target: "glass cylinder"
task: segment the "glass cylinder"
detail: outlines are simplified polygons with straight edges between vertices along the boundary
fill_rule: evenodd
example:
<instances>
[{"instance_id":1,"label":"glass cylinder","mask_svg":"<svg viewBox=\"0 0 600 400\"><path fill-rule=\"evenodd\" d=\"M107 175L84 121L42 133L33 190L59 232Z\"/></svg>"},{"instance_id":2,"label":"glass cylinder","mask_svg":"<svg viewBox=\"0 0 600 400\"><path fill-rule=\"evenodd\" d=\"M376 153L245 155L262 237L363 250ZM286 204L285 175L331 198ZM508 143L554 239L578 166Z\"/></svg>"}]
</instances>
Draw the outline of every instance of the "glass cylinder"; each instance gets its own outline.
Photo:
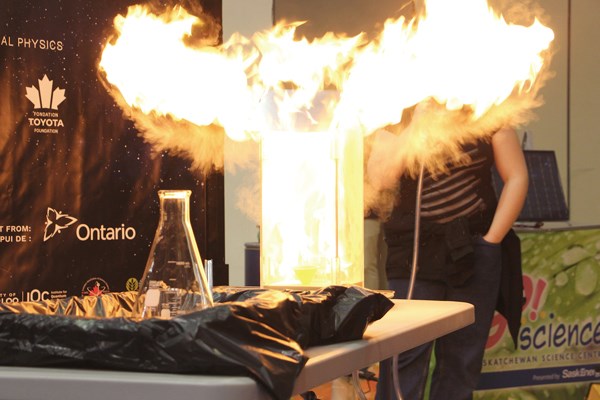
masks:
<instances>
[{"instance_id":1,"label":"glass cylinder","mask_svg":"<svg viewBox=\"0 0 600 400\"><path fill-rule=\"evenodd\" d=\"M150 318L169 318L208 307L213 305L211 290L208 286L204 270L191 225L189 214L189 202L191 191L187 190L160 190L158 193L160 201L160 218L140 286L134 316L141 319Z\"/></svg>"},{"instance_id":2,"label":"glass cylinder","mask_svg":"<svg viewBox=\"0 0 600 400\"><path fill-rule=\"evenodd\" d=\"M363 137L357 132L339 132L333 130L307 132L291 131L263 133L261 144L261 195L262 203L260 251L261 287L312 289L330 285L363 285L364 261L363 236Z\"/></svg>"}]
</instances>

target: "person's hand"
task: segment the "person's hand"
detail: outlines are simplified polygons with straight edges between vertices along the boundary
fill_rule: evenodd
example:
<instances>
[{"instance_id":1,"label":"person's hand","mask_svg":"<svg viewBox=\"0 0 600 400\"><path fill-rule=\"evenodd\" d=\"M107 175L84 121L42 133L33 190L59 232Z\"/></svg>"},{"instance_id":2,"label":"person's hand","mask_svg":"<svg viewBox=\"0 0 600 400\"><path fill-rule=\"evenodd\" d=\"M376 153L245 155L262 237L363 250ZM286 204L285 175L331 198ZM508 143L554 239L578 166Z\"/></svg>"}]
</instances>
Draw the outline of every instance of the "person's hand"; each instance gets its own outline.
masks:
<instances>
[{"instance_id":1,"label":"person's hand","mask_svg":"<svg viewBox=\"0 0 600 400\"><path fill-rule=\"evenodd\" d=\"M498 238L493 236L493 235L488 232L484 235L482 237L483 240L488 243L495 244L500 244L500 243L502 240L502 238Z\"/></svg>"}]
</instances>

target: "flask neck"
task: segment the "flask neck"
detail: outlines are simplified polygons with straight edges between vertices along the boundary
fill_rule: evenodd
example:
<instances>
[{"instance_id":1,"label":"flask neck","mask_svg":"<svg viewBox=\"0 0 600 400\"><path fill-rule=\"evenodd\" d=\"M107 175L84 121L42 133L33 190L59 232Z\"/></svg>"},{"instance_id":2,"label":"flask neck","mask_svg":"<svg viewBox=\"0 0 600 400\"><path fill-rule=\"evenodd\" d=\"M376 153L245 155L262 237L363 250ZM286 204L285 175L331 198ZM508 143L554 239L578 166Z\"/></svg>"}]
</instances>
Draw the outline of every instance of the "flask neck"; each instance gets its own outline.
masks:
<instances>
[{"instance_id":1,"label":"flask neck","mask_svg":"<svg viewBox=\"0 0 600 400\"><path fill-rule=\"evenodd\" d=\"M180 222L184 223L188 223L190 219L189 214L189 204L190 192L186 190L171 190L167 191L159 191L160 207L160 223L165 224L176 223Z\"/></svg>"}]
</instances>

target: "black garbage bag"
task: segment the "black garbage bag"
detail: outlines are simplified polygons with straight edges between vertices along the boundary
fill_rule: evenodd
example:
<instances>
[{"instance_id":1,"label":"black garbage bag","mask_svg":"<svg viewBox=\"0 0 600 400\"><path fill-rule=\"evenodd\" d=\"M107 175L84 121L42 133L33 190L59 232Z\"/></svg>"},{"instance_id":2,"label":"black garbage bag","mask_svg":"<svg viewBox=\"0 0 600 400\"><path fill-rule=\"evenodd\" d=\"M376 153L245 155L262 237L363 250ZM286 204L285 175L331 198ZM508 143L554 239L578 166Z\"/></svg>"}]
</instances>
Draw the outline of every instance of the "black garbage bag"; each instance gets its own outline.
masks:
<instances>
[{"instance_id":1,"label":"black garbage bag","mask_svg":"<svg viewBox=\"0 0 600 400\"><path fill-rule=\"evenodd\" d=\"M329 286L312 293L304 293L303 316L311 319L303 323L310 329L308 346L328 344L361 339L368 325L384 316L393 306L392 302L383 295L355 286L346 287L340 286Z\"/></svg>"},{"instance_id":2,"label":"black garbage bag","mask_svg":"<svg viewBox=\"0 0 600 400\"><path fill-rule=\"evenodd\" d=\"M302 348L313 346L361 339L364 332L369 324L383 317L394 304L382 294L356 286L329 286L318 290L312 291L287 290L301 306L300 319L300 328L291 331L280 325L276 314L266 318L277 329L283 332L300 344ZM224 287L217 287L213 293L215 301L220 302L243 301L255 301L271 291L267 289Z\"/></svg>"},{"instance_id":3,"label":"black garbage bag","mask_svg":"<svg viewBox=\"0 0 600 400\"><path fill-rule=\"evenodd\" d=\"M154 319L134 321L131 317L135 293L111 293L96 297L77 297L39 302L0 304L0 365L75 367L161 372L251 376L264 387L276 399L287 399L291 396L295 379L308 359L303 354L302 348L307 346L361 338L368 324L382 317L392 306L392 302L380 294L354 287L333 286L314 292L302 292L256 289L215 288L215 307L166 320Z\"/></svg>"}]
</instances>

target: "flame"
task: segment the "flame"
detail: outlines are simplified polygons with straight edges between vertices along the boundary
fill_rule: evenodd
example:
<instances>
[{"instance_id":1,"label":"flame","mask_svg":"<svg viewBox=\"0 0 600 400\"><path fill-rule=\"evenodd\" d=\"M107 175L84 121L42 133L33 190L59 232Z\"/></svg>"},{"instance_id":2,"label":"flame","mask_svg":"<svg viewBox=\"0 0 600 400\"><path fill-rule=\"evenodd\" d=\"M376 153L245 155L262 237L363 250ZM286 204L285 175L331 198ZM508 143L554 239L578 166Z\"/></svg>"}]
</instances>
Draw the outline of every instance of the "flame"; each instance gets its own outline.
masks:
<instances>
[{"instance_id":1,"label":"flame","mask_svg":"<svg viewBox=\"0 0 600 400\"><path fill-rule=\"evenodd\" d=\"M450 2L442 0L428 0L426 4L426 14L417 20L407 21L403 18L387 21L382 35L365 50L356 61L344 91L354 108L360 109L360 118L368 131L399 122L403 110L432 98L450 110L471 109L471 119L480 119L491 107L499 105L514 93L518 95L531 90L544 63L543 53L554 38L552 31L537 21L529 27L508 24L490 9L485 1L459 0ZM381 101L360 101L365 97Z\"/></svg>"},{"instance_id":2,"label":"flame","mask_svg":"<svg viewBox=\"0 0 600 400\"><path fill-rule=\"evenodd\" d=\"M141 6L131 6L126 18L120 15L115 18L115 27L120 33L115 42L107 44L103 52L100 67L105 71L107 80L118 89L128 104L139 109L146 114L153 112L159 115L170 115L178 119L184 119L197 125L219 124L235 137L242 129L240 123L251 109L250 92L246 84L244 58L226 57L213 47L194 48L186 44L186 38L190 37L193 25L203 23L199 18L191 15L181 7L174 8L171 12L161 15L154 15Z\"/></svg>"},{"instance_id":3,"label":"flame","mask_svg":"<svg viewBox=\"0 0 600 400\"><path fill-rule=\"evenodd\" d=\"M352 37L330 33L311 41L295 37L300 22L284 22L247 38L237 34L221 45L207 45L211 40L198 42L193 38L208 25L206 15L194 16L179 6L158 16L142 6L130 7L127 15L114 18L117 36L106 45L99 65L116 98L122 97L124 105L154 143L185 152L200 165L221 166L212 157L220 153L218 143L208 151L199 150L195 134L210 135L221 130L233 141L255 141L261 143L263 161L263 238L270 241L262 246L272 261L285 270L278 277L284 281L309 279L293 272L293 268L307 263L302 259L327 258L328 272L337 265L355 264L363 256L352 253L357 240L343 235L361 222L362 216L362 137L384 127L403 140L403 146L387 146L384 158L400 158L410 173L422 165L432 171L443 170L449 158L455 157L462 142L491 134L502 126L526 123L540 102L538 93L544 82L553 32L537 20L528 27L508 23L482 0L427 0L424 13L410 20L403 17L386 21L380 34L371 40L363 34ZM176 126L212 128L177 137ZM367 141L367 153L382 146L373 134ZM167 140L161 139L162 120L172 133ZM264 222L267 210L274 222ZM374 196L366 195L369 207ZM325 196L326 187L336 188ZM297 244L297 251L287 247Z\"/></svg>"},{"instance_id":4,"label":"flame","mask_svg":"<svg viewBox=\"0 0 600 400\"><path fill-rule=\"evenodd\" d=\"M216 125L223 127L228 137L235 140L260 139L261 133L275 128L298 127L297 118L305 120L309 130L338 129L359 129L366 135L381 127L401 122L403 111L421 103L433 100L449 111L467 111L470 121L482 119L489 111L510 99L534 98L539 88L538 76L544 64L545 53L553 39L553 32L536 20L530 27L510 24L490 9L485 0L427 0L424 15L411 20L401 18L388 20L379 36L369 42L363 34L350 38L329 33L312 41L294 36L301 22L283 23L247 38L236 34L221 46L194 46L192 38L194 29L204 25L206 16L193 16L179 6L158 16L142 6L130 6L127 16L115 17L116 39L105 46L100 64L108 82L119 91L128 105L147 114L166 115L201 126ZM325 89L336 91L339 96L323 105L321 93ZM313 114L315 108L325 111L317 117ZM538 104L522 105L527 108Z\"/></svg>"},{"instance_id":5,"label":"flame","mask_svg":"<svg viewBox=\"0 0 600 400\"><path fill-rule=\"evenodd\" d=\"M321 132L267 132L261 141L262 170L261 277L262 284L272 286L287 286L294 285L320 287L329 284L363 284L363 238L362 163L356 161L362 158L362 135L358 132L346 134L330 130Z\"/></svg>"}]
</instances>

